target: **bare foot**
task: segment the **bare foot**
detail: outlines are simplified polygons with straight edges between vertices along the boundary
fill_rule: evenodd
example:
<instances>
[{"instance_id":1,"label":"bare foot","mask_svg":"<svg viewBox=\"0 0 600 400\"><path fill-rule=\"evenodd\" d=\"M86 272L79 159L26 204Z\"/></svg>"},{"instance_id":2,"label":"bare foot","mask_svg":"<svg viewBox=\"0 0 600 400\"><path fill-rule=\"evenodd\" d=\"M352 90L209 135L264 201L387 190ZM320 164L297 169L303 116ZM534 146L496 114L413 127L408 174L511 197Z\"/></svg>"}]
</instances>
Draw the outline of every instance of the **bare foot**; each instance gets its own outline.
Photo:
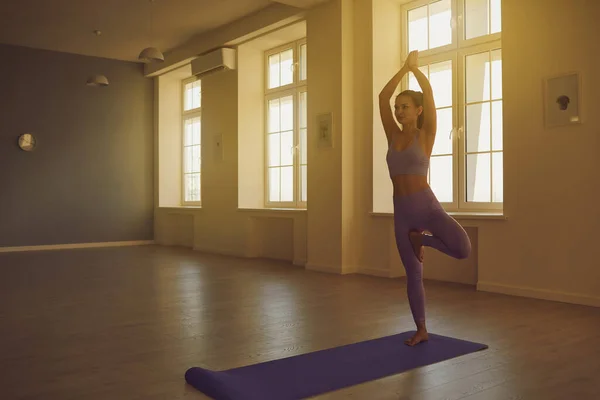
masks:
<instances>
[{"instance_id":1,"label":"bare foot","mask_svg":"<svg viewBox=\"0 0 600 400\"><path fill-rule=\"evenodd\" d=\"M410 346L413 346L423 341L427 341L428 339L428 332L425 330L418 330L411 338L406 340L405 343L406 344Z\"/></svg>"},{"instance_id":2,"label":"bare foot","mask_svg":"<svg viewBox=\"0 0 600 400\"><path fill-rule=\"evenodd\" d=\"M422 261L423 263L424 255L424 248L422 244L422 233L418 231L410 231L409 236L410 241L415 255L421 263Z\"/></svg>"}]
</instances>

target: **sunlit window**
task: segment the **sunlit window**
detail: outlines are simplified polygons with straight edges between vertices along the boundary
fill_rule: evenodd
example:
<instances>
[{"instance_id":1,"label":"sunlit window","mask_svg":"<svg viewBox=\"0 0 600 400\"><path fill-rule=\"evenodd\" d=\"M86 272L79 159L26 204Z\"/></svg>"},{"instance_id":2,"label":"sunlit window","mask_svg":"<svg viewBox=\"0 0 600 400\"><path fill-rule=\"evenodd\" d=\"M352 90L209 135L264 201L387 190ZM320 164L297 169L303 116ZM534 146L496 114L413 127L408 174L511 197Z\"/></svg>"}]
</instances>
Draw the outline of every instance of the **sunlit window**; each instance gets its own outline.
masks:
<instances>
[{"instance_id":1,"label":"sunlit window","mask_svg":"<svg viewBox=\"0 0 600 400\"><path fill-rule=\"evenodd\" d=\"M195 78L183 81L183 111L182 115L183 127L183 176L182 203L185 205L199 205L201 202L201 81Z\"/></svg>"},{"instance_id":2,"label":"sunlit window","mask_svg":"<svg viewBox=\"0 0 600 400\"><path fill-rule=\"evenodd\" d=\"M305 207L307 200L307 82L306 57L306 44L303 40L266 52L267 78L266 101L266 205L270 207Z\"/></svg>"},{"instance_id":3,"label":"sunlit window","mask_svg":"<svg viewBox=\"0 0 600 400\"><path fill-rule=\"evenodd\" d=\"M503 119L502 96L501 0L456 0L426 1L422 0L405 5L403 14L407 25L408 36L405 40L405 53L414 50L419 50L420 69L428 78L432 86L436 105L437 125L436 141L433 149L428 177L429 182L438 199L450 210L480 210L501 208L503 201ZM405 84L408 89L422 90L411 72Z\"/></svg>"}]
</instances>

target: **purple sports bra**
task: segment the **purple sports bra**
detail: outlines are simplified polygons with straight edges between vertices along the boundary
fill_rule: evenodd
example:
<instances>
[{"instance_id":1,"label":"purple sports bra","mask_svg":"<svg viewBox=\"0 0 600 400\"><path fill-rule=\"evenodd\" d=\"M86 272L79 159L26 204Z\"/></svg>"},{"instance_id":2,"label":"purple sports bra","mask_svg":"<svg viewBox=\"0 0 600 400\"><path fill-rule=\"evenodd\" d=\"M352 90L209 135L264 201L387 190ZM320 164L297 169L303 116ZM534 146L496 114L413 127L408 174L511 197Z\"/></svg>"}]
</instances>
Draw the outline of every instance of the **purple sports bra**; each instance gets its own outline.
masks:
<instances>
[{"instance_id":1,"label":"purple sports bra","mask_svg":"<svg viewBox=\"0 0 600 400\"><path fill-rule=\"evenodd\" d=\"M412 142L408 147L402 150L395 150L393 147L393 140L389 147L386 158L390 175L392 177L399 175L417 175L426 176L429 168L430 160L423 152L419 143L419 133L417 133Z\"/></svg>"}]
</instances>

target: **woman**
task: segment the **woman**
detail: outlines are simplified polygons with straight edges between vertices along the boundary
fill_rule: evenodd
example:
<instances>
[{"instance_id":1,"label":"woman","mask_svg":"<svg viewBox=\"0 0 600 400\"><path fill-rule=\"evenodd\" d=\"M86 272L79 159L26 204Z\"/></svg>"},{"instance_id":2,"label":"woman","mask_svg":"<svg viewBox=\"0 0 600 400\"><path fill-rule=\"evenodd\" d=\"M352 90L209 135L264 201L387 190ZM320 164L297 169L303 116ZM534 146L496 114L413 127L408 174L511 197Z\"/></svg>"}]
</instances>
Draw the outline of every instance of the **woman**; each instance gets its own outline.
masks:
<instances>
[{"instance_id":1,"label":"woman","mask_svg":"<svg viewBox=\"0 0 600 400\"><path fill-rule=\"evenodd\" d=\"M407 280L407 294L412 314L417 327L417 333L404 343L412 346L429 339L425 322L425 297L422 277L424 246L429 246L458 259L467 258L471 250L471 243L464 229L451 217L447 214L438 201L427 182L427 173L437 130L435 103L431 86L424 74L418 68L418 52L414 51L409 54L403 68L388 82L379 95L380 114L388 142L387 163L393 187L394 222L397 247L406 272ZM407 90L402 92L395 98L394 113L391 112L390 101L402 77L410 71L414 74L423 92ZM401 127L395 122L394 115L398 121ZM425 230L432 235L424 234Z\"/></svg>"}]
</instances>

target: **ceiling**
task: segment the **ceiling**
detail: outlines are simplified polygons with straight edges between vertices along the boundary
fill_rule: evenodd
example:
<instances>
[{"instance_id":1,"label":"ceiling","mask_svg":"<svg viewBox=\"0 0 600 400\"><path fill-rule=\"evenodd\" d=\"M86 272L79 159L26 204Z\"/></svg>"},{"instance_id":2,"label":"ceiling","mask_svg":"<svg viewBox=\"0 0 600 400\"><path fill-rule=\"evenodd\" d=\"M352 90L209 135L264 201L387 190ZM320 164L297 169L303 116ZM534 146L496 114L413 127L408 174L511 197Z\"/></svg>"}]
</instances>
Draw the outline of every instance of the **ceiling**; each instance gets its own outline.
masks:
<instances>
[{"instance_id":1,"label":"ceiling","mask_svg":"<svg viewBox=\"0 0 600 400\"><path fill-rule=\"evenodd\" d=\"M209 31L260 10L275 2L303 8L315 5L324 0L155 0L151 2L147 0L0 0L0 43L129 61L137 61L137 56L142 49L149 46L157 47L165 53L189 40L192 36ZM96 28L103 33L98 37L93 32ZM152 34L150 20L151 10L153 15Z\"/></svg>"}]
</instances>

